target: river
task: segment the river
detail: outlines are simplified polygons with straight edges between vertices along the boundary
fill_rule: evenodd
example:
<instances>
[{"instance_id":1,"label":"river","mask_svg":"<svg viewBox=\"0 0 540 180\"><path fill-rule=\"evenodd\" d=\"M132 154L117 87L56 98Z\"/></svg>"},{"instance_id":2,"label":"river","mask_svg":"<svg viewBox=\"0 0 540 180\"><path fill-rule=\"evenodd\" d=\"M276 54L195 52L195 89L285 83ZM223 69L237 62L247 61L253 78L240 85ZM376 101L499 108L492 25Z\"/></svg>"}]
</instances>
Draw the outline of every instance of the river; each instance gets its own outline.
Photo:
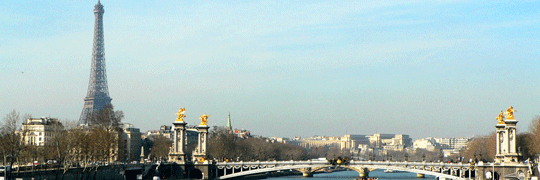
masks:
<instances>
[{"instance_id":1,"label":"river","mask_svg":"<svg viewBox=\"0 0 540 180\"><path fill-rule=\"evenodd\" d=\"M333 180L348 179L350 180L357 179L359 175L357 171L338 171L340 172L326 173L314 174L314 177L305 178L300 175L296 176L276 177L266 179L270 180L296 180L300 179L311 180ZM376 170L369 173L369 177L377 178L380 180L409 179L428 180L434 180L435 178L434 176L430 176L426 175L425 178L417 178L417 173L402 172L386 173L381 170Z\"/></svg>"}]
</instances>

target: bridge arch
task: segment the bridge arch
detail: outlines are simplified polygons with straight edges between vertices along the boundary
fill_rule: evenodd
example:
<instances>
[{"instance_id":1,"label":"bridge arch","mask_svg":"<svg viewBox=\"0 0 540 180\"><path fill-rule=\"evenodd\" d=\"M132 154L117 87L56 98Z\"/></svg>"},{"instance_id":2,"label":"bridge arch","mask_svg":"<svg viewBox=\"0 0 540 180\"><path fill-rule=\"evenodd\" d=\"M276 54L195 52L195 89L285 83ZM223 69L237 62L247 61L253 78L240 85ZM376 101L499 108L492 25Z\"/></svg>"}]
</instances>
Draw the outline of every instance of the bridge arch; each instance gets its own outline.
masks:
<instances>
[{"instance_id":1,"label":"bridge arch","mask_svg":"<svg viewBox=\"0 0 540 180\"><path fill-rule=\"evenodd\" d=\"M462 171L470 167L466 164L444 164L436 163L414 162L376 162L366 161L354 162L354 161L349 164L338 166L356 171L361 175L367 169L385 169L408 172L447 178L448 179L462 179L459 177ZM218 178L222 179L226 179L245 176L277 171L284 170L295 170L304 173L303 170L310 169L311 173L321 168L334 167L336 166L324 161L314 162L316 161L289 161L287 162L241 162L228 164L226 163L217 165L219 169L223 169L247 166L257 167L256 169L252 169L225 175ZM445 174L444 171L449 171L451 174Z\"/></svg>"},{"instance_id":2,"label":"bridge arch","mask_svg":"<svg viewBox=\"0 0 540 180\"><path fill-rule=\"evenodd\" d=\"M188 178L197 179L201 179L203 178L203 174L201 170L194 168L190 170L189 171L188 175L189 174Z\"/></svg>"},{"instance_id":3,"label":"bridge arch","mask_svg":"<svg viewBox=\"0 0 540 180\"><path fill-rule=\"evenodd\" d=\"M299 169L306 168L319 169L327 167L333 167L330 165L319 166L307 165L287 165L283 166L276 166L263 168L250 170L248 171L244 171L236 173L220 176L219 179L226 179L240 177L250 175L260 174L263 173L272 172L284 170L295 170L301 172Z\"/></svg>"},{"instance_id":4,"label":"bridge arch","mask_svg":"<svg viewBox=\"0 0 540 180\"><path fill-rule=\"evenodd\" d=\"M460 177L449 174L442 173L442 170L441 172L437 172L428 170L412 168L405 167L399 166L392 166L372 165L351 165L354 166L358 166L362 168L375 169L385 169L389 170L402 171L420 174L429 175L439 177L443 177L447 179L460 179ZM358 172L358 171L352 168L348 168L354 170ZM347 168L347 166L343 166L341 167ZM445 169L445 170L449 170L452 168L447 168L449 169Z\"/></svg>"}]
</instances>

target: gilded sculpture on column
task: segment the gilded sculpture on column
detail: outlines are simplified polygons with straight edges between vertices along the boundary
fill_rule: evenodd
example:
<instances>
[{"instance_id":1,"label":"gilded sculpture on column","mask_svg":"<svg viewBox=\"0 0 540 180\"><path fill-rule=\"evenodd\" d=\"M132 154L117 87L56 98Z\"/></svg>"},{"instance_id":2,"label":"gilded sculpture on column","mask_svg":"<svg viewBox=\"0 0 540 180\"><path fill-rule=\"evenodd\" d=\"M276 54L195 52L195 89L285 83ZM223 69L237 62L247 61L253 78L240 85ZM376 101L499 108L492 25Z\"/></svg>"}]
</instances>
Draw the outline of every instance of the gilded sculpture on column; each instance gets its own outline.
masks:
<instances>
[{"instance_id":1,"label":"gilded sculpture on column","mask_svg":"<svg viewBox=\"0 0 540 180\"><path fill-rule=\"evenodd\" d=\"M504 118L503 112L501 109L501 111L497 118L496 119L498 120L498 124L505 124L503 120Z\"/></svg>"},{"instance_id":2,"label":"gilded sculpture on column","mask_svg":"<svg viewBox=\"0 0 540 180\"><path fill-rule=\"evenodd\" d=\"M178 116L176 121L183 122L183 118L187 116L184 115L185 111L185 108L180 108L182 109L179 109L178 113L176 113Z\"/></svg>"},{"instance_id":3,"label":"gilded sculpture on column","mask_svg":"<svg viewBox=\"0 0 540 180\"><path fill-rule=\"evenodd\" d=\"M506 118L509 120L513 120L514 118L513 113L516 112L511 105L507 111L506 109Z\"/></svg>"},{"instance_id":4,"label":"gilded sculpture on column","mask_svg":"<svg viewBox=\"0 0 540 180\"><path fill-rule=\"evenodd\" d=\"M203 114L201 117L200 115L201 123L200 125L202 126L206 126L208 121L209 120L207 120L210 115Z\"/></svg>"}]
</instances>

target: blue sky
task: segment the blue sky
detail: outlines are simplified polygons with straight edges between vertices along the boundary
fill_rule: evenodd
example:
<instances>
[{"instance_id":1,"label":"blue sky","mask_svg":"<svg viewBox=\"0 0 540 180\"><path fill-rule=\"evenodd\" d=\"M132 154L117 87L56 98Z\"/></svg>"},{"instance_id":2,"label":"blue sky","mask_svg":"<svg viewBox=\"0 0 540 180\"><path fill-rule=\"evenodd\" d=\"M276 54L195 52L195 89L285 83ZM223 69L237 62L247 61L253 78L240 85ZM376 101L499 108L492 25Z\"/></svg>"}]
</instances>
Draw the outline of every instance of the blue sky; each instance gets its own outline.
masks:
<instances>
[{"instance_id":1,"label":"blue sky","mask_svg":"<svg viewBox=\"0 0 540 180\"><path fill-rule=\"evenodd\" d=\"M189 1L185 2L104 0L105 52L109 90L116 109L123 110L126 116L125 122L134 124L142 130L158 129L159 125L172 123L179 108L186 107L187 123L198 124L200 114L210 114L209 124L225 125L230 111L234 127L246 129L263 136L297 136L390 133L405 133L415 138L483 135L493 131L498 113L511 105L515 107L519 131L525 131L533 118L539 114L540 90L538 72L540 68L539 56L540 38L540 1L239 1ZM36 117L49 116L67 120L78 120L86 94L90 69L94 19L93 9L95 1L7 1L0 6L0 113L4 116L13 109Z\"/></svg>"}]
</instances>

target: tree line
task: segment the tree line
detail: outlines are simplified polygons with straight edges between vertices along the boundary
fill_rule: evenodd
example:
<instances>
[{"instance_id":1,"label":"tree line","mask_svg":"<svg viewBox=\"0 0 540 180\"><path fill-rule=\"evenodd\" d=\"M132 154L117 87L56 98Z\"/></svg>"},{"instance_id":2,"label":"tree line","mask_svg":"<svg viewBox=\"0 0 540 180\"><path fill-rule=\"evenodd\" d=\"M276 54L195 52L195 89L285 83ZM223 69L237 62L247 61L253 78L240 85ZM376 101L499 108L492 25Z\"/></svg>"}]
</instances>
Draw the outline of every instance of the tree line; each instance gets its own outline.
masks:
<instances>
[{"instance_id":1,"label":"tree line","mask_svg":"<svg viewBox=\"0 0 540 180\"><path fill-rule=\"evenodd\" d=\"M208 149L210 158L220 161L254 161L252 160L268 161L277 160L275 161L296 160L305 160L323 157L329 158L330 159L340 157L350 157L351 154L336 147L321 147L309 149L294 145L281 143L273 142L266 138L241 138L235 135L225 128L221 127L217 127L209 132Z\"/></svg>"},{"instance_id":2,"label":"tree line","mask_svg":"<svg viewBox=\"0 0 540 180\"><path fill-rule=\"evenodd\" d=\"M47 141L41 145L28 142L30 137L33 136L33 130L26 128L22 128L21 124L32 116L28 114L21 117L20 113L14 110L6 115L0 123L0 155L3 166L8 165L13 167L15 165L33 165L44 168L55 168L59 170L64 169L64 173L69 167L89 167L96 164L110 162L116 159L120 159L125 152L122 152L123 148L117 148L123 145L118 134L122 131L120 124L123 117L122 111L114 111L113 106L109 105L101 111L94 113L91 118L91 126L79 126L76 122L68 121L50 124L47 133ZM33 164L37 161L37 165Z\"/></svg>"}]
</instances>

